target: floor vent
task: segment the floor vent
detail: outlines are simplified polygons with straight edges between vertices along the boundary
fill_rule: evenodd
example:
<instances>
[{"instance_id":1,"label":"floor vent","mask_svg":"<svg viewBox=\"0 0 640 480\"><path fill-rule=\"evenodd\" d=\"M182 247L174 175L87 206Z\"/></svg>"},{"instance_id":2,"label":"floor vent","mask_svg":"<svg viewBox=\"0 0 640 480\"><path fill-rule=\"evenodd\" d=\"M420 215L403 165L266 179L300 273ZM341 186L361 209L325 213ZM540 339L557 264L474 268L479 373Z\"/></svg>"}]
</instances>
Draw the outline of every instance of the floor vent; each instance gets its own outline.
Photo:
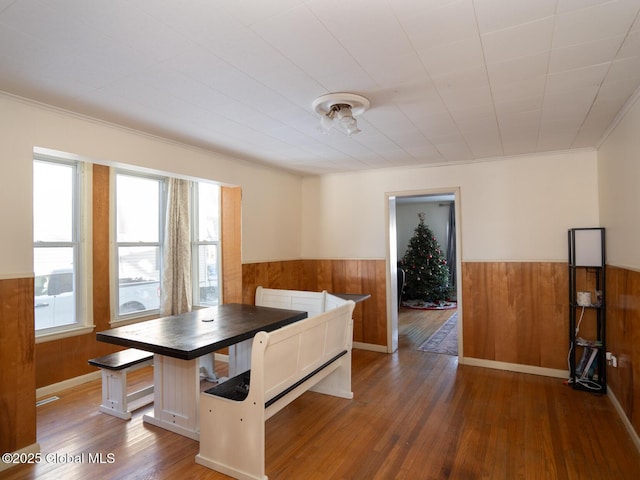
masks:
<instances>
[{"instance_id":1,"label":"floor vent","mask_svg":"<svg viewBox=\"0 0 640 480\"><path fill-rule=\"evenodd\" d=\"M40 406L60 399L58 398L60 397L54 396L48 398L40 400L36 402L36 406Z\"/></svg>"}]
</instances>

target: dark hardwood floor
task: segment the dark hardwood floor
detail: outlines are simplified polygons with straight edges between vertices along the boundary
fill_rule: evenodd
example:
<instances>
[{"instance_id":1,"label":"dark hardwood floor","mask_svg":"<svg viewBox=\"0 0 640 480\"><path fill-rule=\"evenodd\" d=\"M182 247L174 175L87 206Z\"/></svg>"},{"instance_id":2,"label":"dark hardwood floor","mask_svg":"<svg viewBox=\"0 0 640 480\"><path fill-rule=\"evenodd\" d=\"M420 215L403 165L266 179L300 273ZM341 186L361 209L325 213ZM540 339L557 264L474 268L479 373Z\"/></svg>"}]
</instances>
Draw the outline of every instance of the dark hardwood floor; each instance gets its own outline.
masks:
<instances>
[{"instance_id":1,"label":"dark hardwood floor","mask_svg":"<svg viewBox=\"0 0 640 480\"><path fill-rule=\"evenodd\" d=\"M558 379L459 365L456 356L425 353L409 347L412 341L406 338L396 354L384 354L359 350L353 351L353 401L308 392L267 422L266 472L270 479L626 479L637 479L640 472L640 455L607 397L572 390ZM136 411L128 422L98 412L100 382L96 381L62 392L59 400L38 407L38 439L44 456L51 453L57 462L18 466L0 473L2 479L218 479L229 478L194 463L199 443L142 422L142 416L151 406ZM132 378L141 383L150 380L150 368L133 373ZM102 454L106 464L88 463L88 454Z\"/></svg>"}]
</instances>

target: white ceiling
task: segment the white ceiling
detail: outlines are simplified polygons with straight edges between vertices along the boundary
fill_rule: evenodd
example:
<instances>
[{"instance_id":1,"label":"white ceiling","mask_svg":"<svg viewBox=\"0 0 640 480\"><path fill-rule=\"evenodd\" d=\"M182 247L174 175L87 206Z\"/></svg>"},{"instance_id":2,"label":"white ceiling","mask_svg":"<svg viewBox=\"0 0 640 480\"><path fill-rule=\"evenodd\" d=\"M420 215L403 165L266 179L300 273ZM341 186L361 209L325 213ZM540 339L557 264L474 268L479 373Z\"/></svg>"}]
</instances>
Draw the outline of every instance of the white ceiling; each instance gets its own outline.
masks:
<instances>
[{"instance_id":1,"label":"white ceiling","mask_svg":"<svg viewBox=\"0 0 640 480\"><path fill-rule=\"evenodd\" d=\"M640 0L103 0L0 0L0 90L223 153L308 174L463 161L507 155L597 147L618 113L640 85ZM324 135L311 105L315 97L332 92L352 92L369 98L372 107L358 119L362 133L349 138L337 131Z\"/></svg>"}]
</instances>

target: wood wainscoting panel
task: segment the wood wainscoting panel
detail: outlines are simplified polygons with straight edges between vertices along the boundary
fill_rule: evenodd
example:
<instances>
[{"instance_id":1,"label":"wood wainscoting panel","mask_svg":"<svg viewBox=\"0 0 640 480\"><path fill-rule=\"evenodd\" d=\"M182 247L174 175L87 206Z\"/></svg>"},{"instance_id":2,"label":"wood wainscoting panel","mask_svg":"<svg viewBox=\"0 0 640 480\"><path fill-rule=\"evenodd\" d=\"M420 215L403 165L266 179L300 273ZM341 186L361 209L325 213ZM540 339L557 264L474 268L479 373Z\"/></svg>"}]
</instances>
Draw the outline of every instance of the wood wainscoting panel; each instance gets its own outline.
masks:
<instances>
[{"instance_id":1,"label":"wood wainscoting panel","mask_svg":"<svg viewBox=\"0 0 640 480\"><path fill-rule=\"evenodd\" d=\"M567 369L568 327L568 268L566 262L462 262L463 314L463 340L465 357L558 369Z\"/></svg>"},{"instance_id":2,"label":"wood wainscoting panel","mask_svg":"<svg viewBox=\"0 0 640 480\"><path fill-rule=\"evenodd\" d=\"M256 287L320 291L325 290L335 293L364 293L371 294L371 298L357 305L354 311L354 341L378 345L386 345L387 339L386 295L385 260L292 260L289 261L243 264L243 302L253 304L255 300L255 291Z\"/></svg>"},{"instance_id":3,"label":"wood wainscoting panel","mask_svg":"<svg viewBox=\"0 0 640 480\"><path fill-rule=\"evenodd\" d=\"M13 452L36 443L35 366L35 332L33 307L34 289L34 279L30 278L0 279L0 430L0 453Z\"/></svg>"},{"instance_id":4,"label":"wood wainscoting panel","mask_svg":"<svg viewBox=\"0 0 640 480\"><path fill-rule=\"evenodd\" d=\"M617 367L607 366L607 379L608 385L637 433L640 433L640 272L621 268L608 266L606 271L607 277L606 319L607 323L607 350L617 357Z\"/></svg>"},{"instance_id":5,"label":"wood wainscoting panel","mask_svg":"<svg viewBox=\"0 0 640 480\"><path fill-rule=\"evenodd\" d=\"M242 302L242 270L241 251L242 247L241 240L241 205L242 191L240 187L221 187L220 195L221 209L221 242L224 247L222 250L222 277L224 280L222 283L222 303L227 303Z\"/></svg>"},{"instance_id":6,"label":"wood wainscoting panel","mask_svg":"<svg viewBox=\"0 0 640 480\"><path fill-rule=\"evenodd\" d=\"M93 223L92 227L93 253L93 310L94 324L101 330L110 328L110 292L111 288L110 271L110 231L109 227L110 219L110 167L95 164L93 168L93 186L92 213Z\"/></svg>"}]
</instances>

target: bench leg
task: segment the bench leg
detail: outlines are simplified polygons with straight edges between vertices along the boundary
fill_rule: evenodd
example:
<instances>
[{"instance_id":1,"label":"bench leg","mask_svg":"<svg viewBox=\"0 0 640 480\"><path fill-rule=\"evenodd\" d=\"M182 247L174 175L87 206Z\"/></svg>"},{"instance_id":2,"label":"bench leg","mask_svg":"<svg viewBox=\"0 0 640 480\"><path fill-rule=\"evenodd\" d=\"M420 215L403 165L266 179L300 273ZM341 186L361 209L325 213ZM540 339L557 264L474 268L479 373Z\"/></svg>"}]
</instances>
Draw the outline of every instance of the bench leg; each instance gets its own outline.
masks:
<instances>
[{"instance_id":1,"label":"bench leg","mask_svg":"<svg viewBox=\"0 0 640 480\"><path fill-rule=\"evenodd\" d=\"M315 392L334 396L347 399L353 399L353 393L351 389L351 350L349 352L336 361L340 365L334 371L311 388L309 389Z\"/></svg>"},{"instance_id":2,"label":"bench leg","mask_svg":"<svg viewBox=\"0 0 640 480\"><path fill-rule=\"evenodd\" d=\"M352 342L349 341L346 355L342 356L338 361L340 366L329 375L310 389L312 391L348 399L353 399L353 393L351 389L351 382L352 372L351 368L352 362ZM351 340L353 333L353 319L348 323L348 329L347 338Z\"/></svg>"},{"instance_id":3,"label":"bench leg","mask_svg":"<svg viewBox=\"0 0 640 480\"><path fill-rule=\"evenodd\" d=\"M265 428L264 405L256 405L219 398L209 395L202 395L200 403L200 448L199 453L196 457L196 463L241 480L267 480L265 473Z\"/></svg>"},{"instance_id":4,"label":"bench leg","mask_svg":"<svg viewBox=\"0 0 640 480\"><path fill-rule=\"evenodd\" d=\"M138 365L134 368L127 368L122 370L116 371L105 369L101 369L102 379L102 403L99 410L104 413L126 420L132 417L132 411L148 404L154 401L152 395L155 387L152 385L129 394L127 392L127 372L146 366L151 365L151 361L144 364Z\"/></svg>"},{"instance_id":5,"label":"bench leg","mask_svg":"<svg viewBox=\"0 0 640 480\"><path fill-rule=\"evenodd\" d=\"M100 407L101 412L126 420L130 419L132 415L128 410L126 385L127 379L127 370L117 371L110 371L102 368L102 403Z\"/></svg>"}]
</instances>

